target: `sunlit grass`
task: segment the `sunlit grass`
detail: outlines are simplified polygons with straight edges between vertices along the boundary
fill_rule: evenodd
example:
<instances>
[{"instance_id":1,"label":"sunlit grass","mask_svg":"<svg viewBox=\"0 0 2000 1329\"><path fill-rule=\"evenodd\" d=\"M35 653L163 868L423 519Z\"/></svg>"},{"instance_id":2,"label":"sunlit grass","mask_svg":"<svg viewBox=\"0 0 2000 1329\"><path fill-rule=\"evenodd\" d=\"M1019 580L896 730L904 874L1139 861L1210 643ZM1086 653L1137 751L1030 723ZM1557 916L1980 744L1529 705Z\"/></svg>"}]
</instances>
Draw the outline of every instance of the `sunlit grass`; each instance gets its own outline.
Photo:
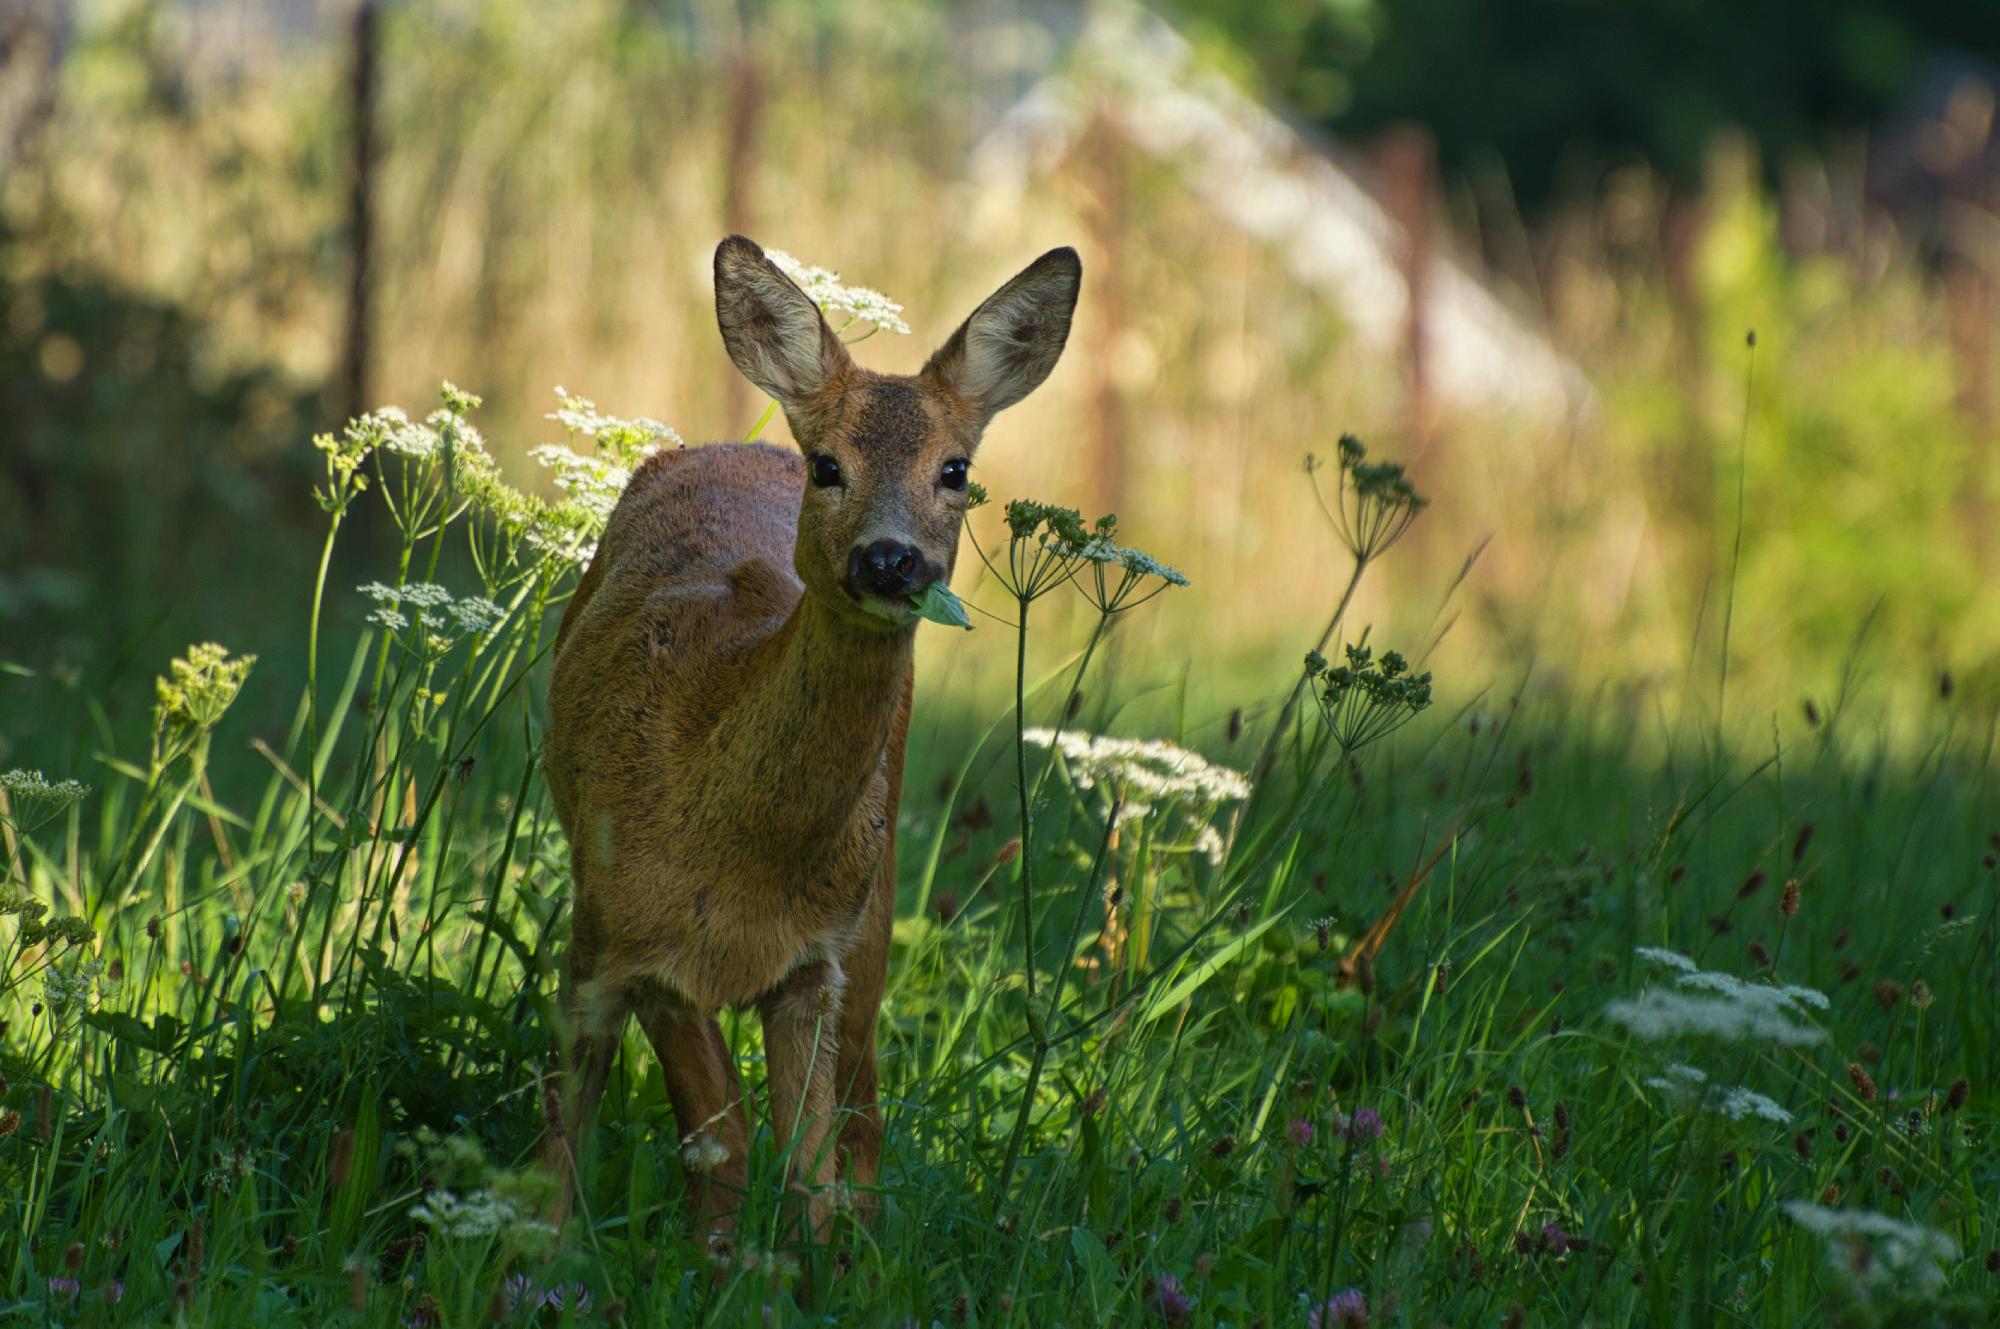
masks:
<instances>
[{"instance_id":1,"label":"sunlit grass","mask_svg":"<svg viewBox=\"0 0 2000 1329\"><path fill-rule=\"evenodd\" d=\"M1043 597L1079 594L1097 618L1044 677L1018 641L1015 702L978 717L925 690L901 818L901 905L880 1032L887 1138L880 1221L803 1250L788 1235L780 1142L759 1136L734 1245L711 1250L684 1231L680 1146L652 1052L628 1042L587 1155L580 1212L560 1234L538 1221L547 1183L530 1165L549 1093L556 963L566 931L566 853L535 760L551 627L604 513L593 488L661 436L566 398L572 484L554 505L516 495L492 468L462 392L423 423L384 413L321 442L330 543L356 503L385 503L396 544L367 586L319 585L309 687L284 735L258 744L262 788L225 805L206 776L252 661L197 647L160 682L147 752L4 781L0 1041L0 1308L23 1320L71 1323L730 1323L1661 1324L1981 1324L2000 1298L2000 1153L1994 1150L1997 807L1987 726L1938 703L1919 763L1899 763L1819 711L1719 735L1696 706L1677 727L1636 694L1457 688L1372 645L1301 673L1302 721L1265 742L1283 692L1237 717L1134 732L1122 703L1131 658L1097 646L1173 572L1064 508L1014 504L985 589L979 632L1063 632ZM754 1094L763 1088L753 1022L725 1023ZM318 628L333 598L369 614L359 634ZM57 683L28 676L8 683L27 706Z\"/></svg>"}]
</instances>

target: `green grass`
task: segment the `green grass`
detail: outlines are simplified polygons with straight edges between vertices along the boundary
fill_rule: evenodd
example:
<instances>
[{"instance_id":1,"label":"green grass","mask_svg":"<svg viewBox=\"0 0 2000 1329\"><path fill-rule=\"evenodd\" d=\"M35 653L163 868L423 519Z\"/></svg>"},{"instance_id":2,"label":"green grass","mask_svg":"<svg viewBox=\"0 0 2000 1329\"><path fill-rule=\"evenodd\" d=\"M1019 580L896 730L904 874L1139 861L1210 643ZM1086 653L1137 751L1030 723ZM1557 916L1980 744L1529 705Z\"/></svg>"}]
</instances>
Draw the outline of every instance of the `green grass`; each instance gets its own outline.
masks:
<instances>
[{"instance_id":1,"label":"green grass","mask_svg":"<svg viewBox=\"0 0 2000 1329\"><path fill-rule=\"evenodd\" d=\"M813 1251L787 1236L780 1146L761 1119L736 1246L718 1260L684 1231L677 1138L658 1066L635 1032L626 1042L589 1152L582 1212L557 1236L531 1222L565 916L565 852L535 762L551 632L589 513L525 501L484 471L455 399L442 426L450 462L397 460L379 431L329 445L328 509L393 497L402 544L381 575L398 586L461 568L506 617L454 641L314 626L316 683L224 803L206 778L211 752L240 751L228 662L196 661L158 699L154 745L48 772L97 786L82 802L9 793L0 946L0 1315L27 1323L356 1324L627 1323L1307 1324L1310 1306L1357 1288L1375 1325L1990 1324L2000 1296L1996 1006L1994 721L1944 699L1912 731L1873 727L1857 698L1821 717L1746 715L1720 732L1690 699L1543 684L1525 667L1483 692L1453 681L1395 737L1342 755L1311 704L1253 796L1222 862L1191 848L1202 825L1229 830L1239 805L1168 801L1107 837L1106 792L1031 746L1019 767L1013 708L983 715L922 687L901 828L901 903L879 1035L888 1139L877 1222ZM1828 999L1784 1015L1800 1042L1694 1033L1644 1040L1609 1014L1616 1002L1686 990L1640 947L1684 951L1706 971L1812 987ZM1027 724L1059 722L1078 666L1089 703L1072 724L1200 742L1214 761L1252 769L1282 692L1243 721L1197 715L1134 732L1116 663L1074 641L1069 666L1022 682ZM1801 1200L1914 1225L1903 1237L1818 1235ZM507 1305L513 1277L589 1294L588 1309ZM4 681L8 708L57 708L62 683L17 670ZM1038 1014L1029 1016L1020 887L1033 869ZM1372 966L1340 963L1418 877ZM725 1024L754 1094L762 1081L754 1021ZM1731 1086L1762 1094L1788 1121L1718 1110ZM1714 1094L1675 1092L1673 1063L1701 1069ZM614 466L644 439L615 429L599 438ZM1012 813L1025 771L1029 828Z\"/></svg>"}]
</instances>

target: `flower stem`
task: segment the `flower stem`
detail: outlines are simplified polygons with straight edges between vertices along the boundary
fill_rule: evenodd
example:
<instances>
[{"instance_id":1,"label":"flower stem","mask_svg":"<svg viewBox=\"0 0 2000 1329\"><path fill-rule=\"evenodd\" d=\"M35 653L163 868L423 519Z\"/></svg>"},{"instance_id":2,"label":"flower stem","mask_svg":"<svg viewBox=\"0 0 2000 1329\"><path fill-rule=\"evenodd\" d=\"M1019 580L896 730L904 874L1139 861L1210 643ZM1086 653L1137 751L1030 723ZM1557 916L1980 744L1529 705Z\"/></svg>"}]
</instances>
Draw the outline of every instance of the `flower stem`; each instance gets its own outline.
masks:
<instances>
[{"instance_id":1,"label":"flower stem","mask_svg":"<svg viewBox=\"0 0 2000 1329\"><path fill-rule=\"evenodd\" d=\"M1026 988L1031 1005L1036 993L1035 950L1035 919L1032 902L1031 801L1025 745L1025 660L1030 598L1022 594L1018 599L1017 652L1015 690L1016 765L1020 839L1020 868Z\"/></svg>"},{"instance_id":2,"label":"flower stem","mask_svg":"<svg viewBox=\"0 0 2000 1329\"><path fill-rule=\"evenodd\" d=\"M1252 779L1261 781L1293 718L1306 686L1305 676L1301 674L1292 689L1251 768ZM1356 558L1350 578L1331 617L1314 647L1315 652L1323 654L1342 622L1369 560L1365 556Z\"/></svg>"}]
</instances>

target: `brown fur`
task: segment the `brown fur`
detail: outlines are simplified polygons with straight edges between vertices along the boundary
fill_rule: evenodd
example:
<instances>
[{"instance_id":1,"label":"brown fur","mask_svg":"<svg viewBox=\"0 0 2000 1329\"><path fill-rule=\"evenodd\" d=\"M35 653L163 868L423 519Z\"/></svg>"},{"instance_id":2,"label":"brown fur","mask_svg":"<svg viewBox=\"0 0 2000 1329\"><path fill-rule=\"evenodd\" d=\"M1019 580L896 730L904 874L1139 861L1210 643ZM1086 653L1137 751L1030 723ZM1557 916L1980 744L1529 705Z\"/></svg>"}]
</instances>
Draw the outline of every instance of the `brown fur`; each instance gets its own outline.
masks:
<instances>
[{"instance_id":1,"label":"brown fur","mask_svg":"<svg viewBox=\"0 0 2000 1329\"><path fill-rule=\"evenodd\" d=\"M1053 251L995 294L917 376L884 376L856 367L807 300L746 240L732 236L716 252L718 322L737 366L782 402L802 447L840 463L843 484L818 488L795 452L739 443L660 453L634 473L559 629L544 760L558 814L570 839L575 898L568 968L572 1094L546 1149L568 1203L579 1148L628 1015L636 1015L661 1060L683 1144L721 1146L720 1163L690 1169L690 1200L698 1224L721 1229L743 1185L748 1129L737 1072L714 1015L723 1006L755 1006L762 1017L773 1119L819 1232L827 1218L837 1159L827 1140L837 1101L848 1110L837 1151L857 1188L874 1182L882 1143L873 1031L886 977L895 883L894 834L911 700L913 621L906 604L871 603L848 583L849 551L886 538L914 548L926 580L951 576L965 496L938 481L945 461L970 456L989 417L1045 378L1065 338L1079 274L1073 252Z\"/></svg>"}]
</instances>

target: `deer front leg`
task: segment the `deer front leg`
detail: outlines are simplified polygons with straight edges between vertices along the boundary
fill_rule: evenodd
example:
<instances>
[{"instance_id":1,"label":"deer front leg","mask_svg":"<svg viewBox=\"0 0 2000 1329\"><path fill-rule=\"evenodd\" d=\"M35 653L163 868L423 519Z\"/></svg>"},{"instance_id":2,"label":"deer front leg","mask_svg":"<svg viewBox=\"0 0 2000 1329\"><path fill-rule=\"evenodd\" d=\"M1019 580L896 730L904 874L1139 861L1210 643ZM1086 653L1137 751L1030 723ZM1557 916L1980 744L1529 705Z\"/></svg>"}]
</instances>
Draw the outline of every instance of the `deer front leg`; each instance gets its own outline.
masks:
<instances>
[{"instance_id":1,"label":"deer front leg","mask_svg":"<svg viewBox=\"0 0 2000 1329\"><path fill-rule=\"evenodd\" d=\"M544 1217L559 1228L566 1219L582 1181L581 1156L589 1138L594 1113L604 1089L627 1016L618 996L597 990L586 980L572 983L568 1006L569 1028L563 1032L563 1065L546 1089L545 1113L547 1130L542 1150L542 1164L557 1186ZM570 964L573 981L581 965L573 953Z\"/></svg>"},{"instance_id":2,"label":"deer front leg","mask_svg":"<svg viewBox=\"0 0 2000 1329\"><path fill-rule=\"evenodd\" d=\"M831 1213L836 1161L829 1135L832 1114L841 1000L844 977L837 963L813 960L797 968L757 1002L764 1031L770 1102L776 1139L789 1144L787 1175L792 1188L805 1192L811 1240L823 1240Z\"/></svg>"},{"instance_id":3,"label":"deer front leg","mask_svg":"<svg viewBox=\"0 0 2000 1329\"><path fill-rule=\"evenodd\" d=\"M675 1118L686 1181L693 1235L712 1246L728 1240L745 1186L748 1137L743 1092L726 1039L716 1018L672 1000L657 1000L640 1006L639 1020L661 1062Z\"/></svg>"}]
</instances>

